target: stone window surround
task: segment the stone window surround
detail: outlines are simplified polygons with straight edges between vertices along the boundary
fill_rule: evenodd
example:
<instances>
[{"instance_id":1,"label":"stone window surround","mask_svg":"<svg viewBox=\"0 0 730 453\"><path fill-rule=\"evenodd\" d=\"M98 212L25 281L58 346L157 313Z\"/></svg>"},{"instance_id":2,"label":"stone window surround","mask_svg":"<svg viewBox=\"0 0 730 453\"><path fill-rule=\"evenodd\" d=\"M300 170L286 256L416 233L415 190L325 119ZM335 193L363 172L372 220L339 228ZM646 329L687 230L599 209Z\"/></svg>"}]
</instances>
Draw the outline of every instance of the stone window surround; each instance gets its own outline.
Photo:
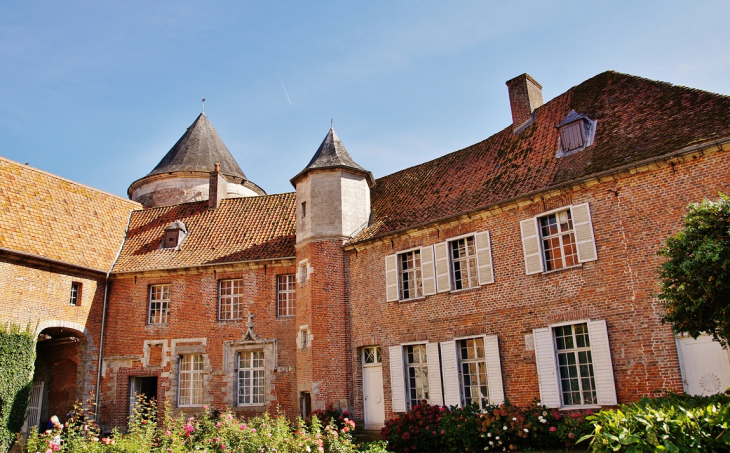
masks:
<instances>
[{"instance_id":1,"label":"stone window surround","mask_svg":"<svg viewBox=\"0 0 730 453\"><path fill-rule=\"evenodd\" d=\"M307 347L311 347L314 337L308 325L300 325L298 329L297 334L296 341L297 349L302 349ZM306 345L303 344L303 333L307 331Z\"/></svg>"},{"instance_id":2,"label":"stone window surround","mask_svg":"<svg viewBox=\"0 0 730 453\"><path fill-rule=\"evenodd\" d=\"M224 399L230 402L231 406L235 408L262 408L270 406L272 402L276 401L274 394L274 372L277 371L278 363L278 349L276 339L260 339L256 340L236 340L223 342L224 373L231 378L226 379L226 386L224 390ZM244 351L260 351L262 349L264 353L265 383L264 394L264 402L261 404L238 404L238 366L239 354Z\"/></svg>"}]
</instances>

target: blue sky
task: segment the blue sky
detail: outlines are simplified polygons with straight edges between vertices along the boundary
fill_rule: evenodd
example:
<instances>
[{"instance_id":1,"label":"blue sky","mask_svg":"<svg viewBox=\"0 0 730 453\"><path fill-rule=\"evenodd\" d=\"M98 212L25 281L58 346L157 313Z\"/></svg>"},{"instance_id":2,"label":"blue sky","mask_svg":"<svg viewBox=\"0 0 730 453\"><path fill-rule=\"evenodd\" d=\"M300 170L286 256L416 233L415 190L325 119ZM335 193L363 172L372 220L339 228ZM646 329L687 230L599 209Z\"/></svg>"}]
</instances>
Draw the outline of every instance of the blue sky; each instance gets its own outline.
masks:
<instances>
[{"instance_id":1,"label":"blue sky","mask_svg":"<svg viewBox=\"0 0 730 453\"><path fill-rule=\"evenodd\" d=\"M135 1L62 1L0 2L0 155L124 197L129 183L149 173L198 115L204 97L209 118L249 178L271 194L293 190L288 180L305 166L327 133L331 121L354 160L379 177L479 142L512 123L505 81L526 71L542 84L545 101L600 72L614 70L730 95L729 2L631 1L578 2L556 1L383 1L353 2Z\"/></svg>"}]
</instances>

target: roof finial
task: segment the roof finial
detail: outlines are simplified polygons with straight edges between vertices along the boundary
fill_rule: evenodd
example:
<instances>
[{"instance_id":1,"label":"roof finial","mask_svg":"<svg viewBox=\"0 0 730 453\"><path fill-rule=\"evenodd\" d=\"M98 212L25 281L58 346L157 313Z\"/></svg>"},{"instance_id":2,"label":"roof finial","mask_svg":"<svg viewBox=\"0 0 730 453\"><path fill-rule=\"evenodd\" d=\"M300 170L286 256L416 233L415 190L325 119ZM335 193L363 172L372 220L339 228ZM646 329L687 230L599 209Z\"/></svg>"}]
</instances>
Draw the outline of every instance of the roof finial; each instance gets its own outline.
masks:
<instances>
[{"instance_id":1,"label":"roof finial","mask_svg":"<svg viewBox=\"0 0 730 453\"><path fill-rule=\"evenodd\" d=\"M333 128L333 120L331 117L331 128Z\"/></svg>"},{"instance_id":2,"label":"roof finial","mask_svg":"<svg viewBox=\"0 0 730 453\"><path fill-rule=\"evenodd\" d=\"M204 98L203 97L201 101L202 103L202 113L206 112L205 111L205 103L206 99Z\"/></svg>"}]
</instances>

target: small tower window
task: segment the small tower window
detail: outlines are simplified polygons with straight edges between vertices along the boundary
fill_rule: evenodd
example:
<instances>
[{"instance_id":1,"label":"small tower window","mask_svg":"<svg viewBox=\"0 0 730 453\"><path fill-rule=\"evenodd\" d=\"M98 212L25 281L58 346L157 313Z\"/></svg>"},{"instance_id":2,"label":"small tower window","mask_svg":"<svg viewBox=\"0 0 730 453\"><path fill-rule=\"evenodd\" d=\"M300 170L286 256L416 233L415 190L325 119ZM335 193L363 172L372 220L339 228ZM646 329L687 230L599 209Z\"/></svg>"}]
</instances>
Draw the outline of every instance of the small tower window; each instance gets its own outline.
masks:
<instances>
[{"instance_id":1,"label":"small tower window","mask_svg":"<svg viewBox=\"0 0 730 453\"><path fill-rule=\"evenodd\" d=\"M594 140L597 121L593 121L584 115L579 114L573 109L560 123L557 127L559 130L559 137L557 157L559 158L582 150L592 145Z\"/></svg>"},{"instance_id":2,"label":"small tower window","mask_svg":"<svg viewBox=\"0 0 730 453\"><path fill-rule=\"evenodd\" d=\"M176 249L180 246L187 234L187 230L183 222L177 220L165 228L165 232L162 247L164 249Z\"/></svg>"}]
</instances>

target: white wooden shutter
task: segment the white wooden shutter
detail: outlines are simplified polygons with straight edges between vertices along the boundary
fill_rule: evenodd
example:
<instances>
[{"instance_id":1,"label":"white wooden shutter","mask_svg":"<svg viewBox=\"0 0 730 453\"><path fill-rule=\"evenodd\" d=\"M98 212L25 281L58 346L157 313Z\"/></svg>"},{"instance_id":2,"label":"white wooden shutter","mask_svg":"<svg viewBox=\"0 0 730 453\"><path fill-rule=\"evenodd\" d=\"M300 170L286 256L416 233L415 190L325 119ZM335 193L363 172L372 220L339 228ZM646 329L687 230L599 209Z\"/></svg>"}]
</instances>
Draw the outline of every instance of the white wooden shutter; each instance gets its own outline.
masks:
<instances>
[{"instance_id":1,"label":"white wooden shutter","mask_svg":"<svg viewBox=\"0 0 730 453\"><path fill-rule=\"evenodd\" d=\"M420 249L423 293L425 295L432 295L437 293L435 268L434 263L434 253L432 245Z\"/></svg>"},{"instance_id":2,"label":"white wooden shutter","mask_svg":"<svg viewBox=\"0 0 730 453\"><path fill-rule=\"evenodd\" d=\"M395 254L393 255L385 256L386 280L386 295L387 301L398 301L398 289L397 266L397 258Z\"/></svg>"},{"instance_id":3,"label":"white wooden shutter","mask_svg":"<svg viewBox=\"0 0 730 453\"><path fill-rule=\"evenodd\" d=\"M39 428L40 421L43 391L44 385L44 381L33 381L32 388L28 404L26 410L26 418L21 432L24 434L24 439L28 438L33 428Z\"/></svg>"},{"instance_id":4,"label":"white wooden shutter","mask_svg":"<svg viewBox=\"0 0 730 453\"><path fill-rule=\"evenodd\" d=\"M451 341L440 342L441 348L442 371L444 391L444 405L449 406L461 406L461 402L459 382L459 374L457 356L456 341Z\"/></svg>"},{"instance_id":5,"label":"white wooden shutter","mask_svg":"<svg viewBox=\"0 0 730 453\"><path fill-rule=\"evenodd\" d=\"M495 405L504 403L504 396L503 383L501 373L501 366L499 352L498 337L494 335L484 337L485 356L486 360L489 403Z\"/></svg>"},{"instance_id":6,"label":"white wooden shutter","mask_svg":"<svg viewBox=\"0 0 730 453\"><path fill-rule=\"evenodd\" d=\"M494 279L492 262L490 238L490 233L488 231L475 234L476 251L477 263L479 280L479 284L481 285L494 283Z\"/></svg>"},{"instance_id":7,"label":"white wooden shutter","mask_svg":"<svg viewBox=\"0 0 730 453\"><path fill-rule=\"evenodd\" d=\"M437 291L441 292L450 291L450 274L447 242L443 242L434 245L435 262L437 286Z\"/></svg>"},{"instance_id":8,"label":"white wooden shutter","mask_svg":"<svg viewBox=\"0 0 730 453\"><path fill-rule=\"evenodd\" d=\"M556 357L554 347L552 328L542 328L533 330L533 334L541 399L541 403L545 406L551 408L556 408L560 407L560 397L558 383Z\"/></svg>"},{"instance_id":9,"label":"white wooden shutter","mask_svg":"<svg viewBox=\"0 0 730 453\"><path fill-rule=\"evenodd\" d=\"M429 403L432 405L438 405L442 407L443 403L440 368L439 351L438 343L427 343L426 346L428 366L429 396Z\"/></svg>"},{"instance_id":10,"label":"white wooden shutter","mask_svg":"<svg viewBox=\"0 0 730 453\"><path fill-rule=\"evenodd\" d=\"M389 347L390 363L391 392L392 398L392 408L393 412L406 412L404 381L403 358L402 346L398 345Z\"/></svg>"},{"instance_id":11,"label":"white wooden shutter","mask_svg":"<svg viewBox=\"0 0 730 453\"><path fill-rule=\"evenodd\" d=\"M576 205L571 206L571 215L574 228L578 260L580 263L597 260L597 253L590 212L588 203Z\"/></svg>"},{"instance_id":12,"label":"white wooden shutter","mask_svg":"<svg viewBox=\"0 0 730 453\"><path fill-rule=\"evenodd\" d=\"M543 272L543 263L541 255L542 251L540 243L539 230L536 218L530 218L520 222L522 241L526 270L526 274L529 275Z\"/></svg>"},{"instance_id":13,"label":"white wooden shutter","mask_svg":"<svg viewBox=\"0 0 730 453\"><path fill-rule=\"evenodd\" d=\"M606 323L605 320L588 321L588 332L590 341L598 403L600 405L617 405L617 400L611 356Z\"/></svg>"}]
</instances>

